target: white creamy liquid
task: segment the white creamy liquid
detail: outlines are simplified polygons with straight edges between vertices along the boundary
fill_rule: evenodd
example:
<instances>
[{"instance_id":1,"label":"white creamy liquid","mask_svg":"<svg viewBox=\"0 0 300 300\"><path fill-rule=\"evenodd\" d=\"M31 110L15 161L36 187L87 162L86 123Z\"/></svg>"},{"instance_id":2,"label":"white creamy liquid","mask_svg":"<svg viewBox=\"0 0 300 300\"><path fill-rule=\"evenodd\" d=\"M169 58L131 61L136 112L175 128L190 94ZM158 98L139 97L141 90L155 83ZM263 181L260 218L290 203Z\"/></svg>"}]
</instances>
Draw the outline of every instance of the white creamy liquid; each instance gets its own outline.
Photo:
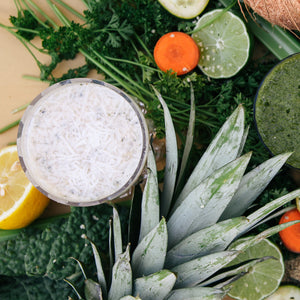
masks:
<instances>
[{"instance_id":1,"label":"white creamy liquid","mask_svg":"<svg viewBox=\"0 0 300 300\"><path fill-rule=\"evenodd\" d=\"M72 202L87 202L102 199L113 194L126 184L140 167L142 154L145 150L145 134L142 129L140 120L132 105L118 93L105 86L89 82L67 84L54 89L31 107L30 118L24 122L21 140L22 155L29 177L33 178L37 185L55 198Z\"/></svg>"}]
</instances>

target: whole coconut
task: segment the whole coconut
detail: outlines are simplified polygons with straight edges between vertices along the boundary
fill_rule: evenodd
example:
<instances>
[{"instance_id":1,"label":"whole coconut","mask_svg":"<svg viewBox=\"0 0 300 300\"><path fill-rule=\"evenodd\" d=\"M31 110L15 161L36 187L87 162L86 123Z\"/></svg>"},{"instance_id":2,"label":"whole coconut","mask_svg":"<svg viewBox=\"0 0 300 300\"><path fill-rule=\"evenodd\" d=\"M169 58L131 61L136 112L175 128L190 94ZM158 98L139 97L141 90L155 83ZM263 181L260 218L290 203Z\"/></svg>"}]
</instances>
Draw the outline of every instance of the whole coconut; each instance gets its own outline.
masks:
<instances>
[{"instance_id":1,"label":"whole coconut","mask_svg":"<svg viewBox=\"0 0 300 300\"><path fill-rule=\"evenodd\" d=\"M295 30L300 31L300 0L244 0L244 3L248 9L249 7L256 13L271 23L279 26L289 30Z\"/></svg>"}]
</instances>

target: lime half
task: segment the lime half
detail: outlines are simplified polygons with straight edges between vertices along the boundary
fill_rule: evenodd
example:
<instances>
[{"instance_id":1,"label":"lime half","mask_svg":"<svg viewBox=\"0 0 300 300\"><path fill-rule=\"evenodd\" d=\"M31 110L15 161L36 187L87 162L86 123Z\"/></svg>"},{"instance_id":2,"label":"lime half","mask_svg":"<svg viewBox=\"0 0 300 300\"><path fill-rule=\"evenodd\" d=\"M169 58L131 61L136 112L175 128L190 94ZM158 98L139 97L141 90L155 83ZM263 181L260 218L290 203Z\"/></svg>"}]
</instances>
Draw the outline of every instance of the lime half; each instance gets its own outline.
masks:
<instances>
[{"instance_id":1,"label":"lime half","mask_svg":"<svg viewBox=\"0 0 300 300\"><path fill-rule=\"evenodd\" d=\"M228 295L234 299L245 300L261 300L273 293L280 285L284 272L284 264L282 255L277 246L268 240L266 239L249 248L246 251L241 253L235 260L230 263L230 266L246 262L252 259L261 258L267 256L272 257L256 264L249 269L247 274L243 276L229 285L229 290ZM235 244L234 242L230 248L234 250ZM235 243L239 243L246 239L241 239Z\"/></svg>"},{"instance_id":2,"label":"lime half","mask_svg":"<svg viewBox=\"0 0 300 300\"><path fill-rule=\"evenodd\" d=\"M203 73L212 78L228 78L233 76L239 72L246 63L249 57L250 47L250 39L245 24L239 17L228 11L220 15L222 11L221 9L217 9L204 14L198 21L194 30L196 32L192 34L192 37L198 45L200 52L199 66Z\"/></svg>"},{"instance_id":3,"label":"lime half","mask_svg":"<svg viewBox=\"0 0 300 300\"><path fill-rule=\"evenodd\" d=\"M195 17L199 15L205 8L210 0L159 0L159 3L168 11L172 14L180 18L186 19L190 19Z\"/></svg>"}]
</instances>

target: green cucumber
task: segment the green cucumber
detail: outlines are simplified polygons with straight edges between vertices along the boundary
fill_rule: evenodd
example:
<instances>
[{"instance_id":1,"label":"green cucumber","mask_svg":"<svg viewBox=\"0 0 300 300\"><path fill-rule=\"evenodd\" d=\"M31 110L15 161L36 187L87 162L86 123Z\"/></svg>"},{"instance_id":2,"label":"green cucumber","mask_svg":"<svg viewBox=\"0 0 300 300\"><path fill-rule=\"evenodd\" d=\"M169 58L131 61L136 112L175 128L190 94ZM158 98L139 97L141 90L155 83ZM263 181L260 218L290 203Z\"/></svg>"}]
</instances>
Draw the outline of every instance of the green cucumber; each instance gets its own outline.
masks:
<instances>
[{"instance_id":1,"label":"green cucumber","mask_svg":"<svg viewBox=\"0 0 300 300\"><path fill-rule=\"evenodd\" d=\"M204 10L207 5L209 1L210 0L159 0L159 3L168 11L172 14L180 18L187 19L191 19L197 16Z\"/></svg>"},{"instance_id":2,"label":"green cucumber","mask_svg":"<svg viewBox=\"0 0 300 300\"><path fill-rule=\"evenodd\" d=\"M300 288L296 286L290 285L284 285L286 286L281 286L271 295L264 300L295 300L300 299Z\"/></svg>"}]
</instances>

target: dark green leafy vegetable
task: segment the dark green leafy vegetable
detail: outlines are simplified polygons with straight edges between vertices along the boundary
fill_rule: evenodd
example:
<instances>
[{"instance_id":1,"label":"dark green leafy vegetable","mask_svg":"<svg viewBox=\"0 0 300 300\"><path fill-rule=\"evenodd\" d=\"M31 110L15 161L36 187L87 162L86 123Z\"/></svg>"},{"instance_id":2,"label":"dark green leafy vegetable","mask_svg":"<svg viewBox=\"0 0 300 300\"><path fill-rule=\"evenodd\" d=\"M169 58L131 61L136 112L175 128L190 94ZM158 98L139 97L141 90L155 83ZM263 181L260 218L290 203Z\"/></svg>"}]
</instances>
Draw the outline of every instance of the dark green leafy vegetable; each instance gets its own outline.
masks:
<instances>
[{"instance_id":1,"label":"dark green leafy vegetable","mask_svg":"<svg viewBox=\"0 0 300 300\"><path fill-rule=\"evenodd\" d=\"M88 266L93 266L92 257L87 249L85 236L97 241L97 246L104 253L108 253L108 228L112 210L110 206L104 204L98 206L86 208L73 208L69 217L56 219L44 224L42 229L37 226L33 225L23 230L11 239L0 242L0 275L13 276L46 276L54 280L59 280L64 278L71 274L76 272L77 268L76 264L70 257L78 257L82 262ZM123 222L126 222L127 216L127 210L124 206L121 210L122 214ZM91 272L95 271L92 268Z\"/></svg>"},{"instance_id":2,"label":"dark green leafy vegetable","mask_svg":"<svg viewBox=\"0 0 300 300\"><path fill-rule=\"evenodd\" d=\"M73 290L62 280L54 281L46 277L26 277L24 276L12 278L11 277L1 276L0 279L0 295L1 299L10 300L22 299L23 300L34 300L57 299L67 299L74 296Z\"/></svg>"}]
</instances>

